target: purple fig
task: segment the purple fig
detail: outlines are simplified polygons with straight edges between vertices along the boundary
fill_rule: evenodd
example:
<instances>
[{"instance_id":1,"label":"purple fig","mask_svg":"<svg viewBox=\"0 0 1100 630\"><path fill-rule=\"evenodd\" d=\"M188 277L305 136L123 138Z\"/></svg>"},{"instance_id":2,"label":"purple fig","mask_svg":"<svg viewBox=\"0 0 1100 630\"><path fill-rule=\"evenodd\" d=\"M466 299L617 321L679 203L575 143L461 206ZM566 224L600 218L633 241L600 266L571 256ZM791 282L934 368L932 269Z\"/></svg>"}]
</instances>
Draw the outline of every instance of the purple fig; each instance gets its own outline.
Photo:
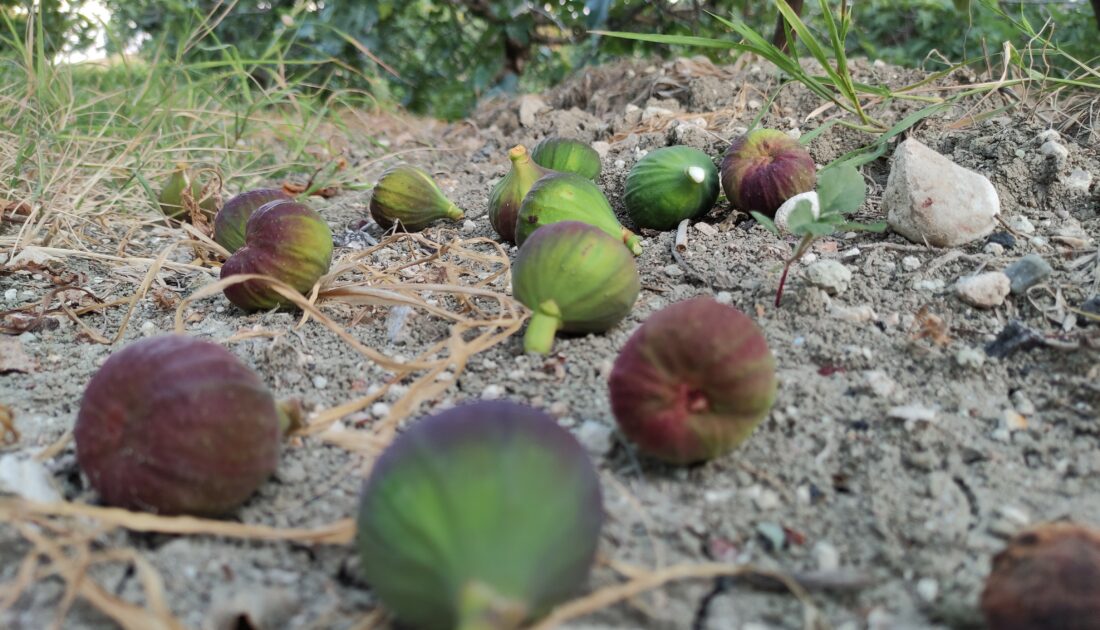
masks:
<instances>
[{"instance_id":1,"label":"purple fig","mask_svg":"<svg viewBox=\"0 0 1100 630\"><path fill-rule=\"evenodd\" d=\"M624 435L636 443L642 452L672 463L693 463L723 455L743 443L767 415L775 399L777 388L775 362L761 330L745 313L705 296L673 304L651 315L631 336L615 361L609 383L612 410Z\"/></svg>"},{"instance_id":2,"label":"purple fig","mask_svg":"<svg viewBox=\"0 0 1100 630\"><path fill-rule=\"evenodd\" d=\"M278 200L293 200L291 196L281 189L256 189L243 192L229 199L218 212L215 218L213 239L232 254L245 244L245 230L247 222L254 212L268 202Z\"/></svg>"},{"instance_id":3,"label":"purple fig","mask_svg":"<svg viewBox=\"0 0 1100 630\"><path fill-rule=\"evenodd\" d=\"M222 346L180 335L167 335L138 341L113 354L87 384L74 430L78 464L105 503L113 506L170 514L218 515L231 511L245 501L275 471L279 456L280 418L274 398L255 373Z\"/></svg>"},{"instance_id":4,"label":"purple fig","mask_svg":"<svg viewBox=\"0 0 1100 630\"><path fill-rule=\"evenodd\" d=\"M226 261L221 270L222 279L237 274L262 274L276 278L302 293L308 292L328 270L331 262L333 247L331 231L320 215L304 203L284 200L276 200L267 203L254 212L247 222L244 245ZM225 288L224 293L232 303L245 310L260 310L293 305L264 281L248 280Z\"/></svg>"},{"instance_id":5,"label":"purple fig","mask_svg":"<svg viewBox=\"0 0 1100 630\"><path fill-rule=\"evenodd\" d=\"M798 194L812 190L816 182L816 173L813 159L798 141L781 131L770 129L758 129L741 136L731 144L721 165L721 182L726 195L734 207L747 212L756 211L771 217L786 200Z\"/></svg>"},{"instance_id":6,"label":"purple fig","mask_svg":"<svg viewBox=\"0 0 1100 630\"><path fill-rule=\"evenodd\" d=\"M595 555L604 513L598 476L584 449L571 434L544 413L517 403L497 401L466 404L418 421L396 439L377 460L363 491L358 517L358 545L364 573L377 597L403 622L414 628L513 630L574 595L584 585Z\"/></svg>"},{"instance_id":7,"label":"purple fig","mask_svg":"<svg viewBox=\"0 0 1100 630\"><path fill-rule=\"evenodd\" d=\"M454 221L464 218L464 212L445 196L428 173L406 164L401 164L386 171L374 187L369 206L372 217L384 229L389 229L399 223L405 231L420 231L437 220L445 218Z\"/></svg>"},{"instance_id":8,"label":"purple fig","mask_svg":"<svg viewBox=\"0 0 1100 630\"><path fill-rule=\"evenodd\" d=\"M489 201L489 219L495 231L506 241L515 242L517 216L522 201L535 182L550 172L536 164L531 160L524 146L520 145L509 150L509 158L512 164L511 170L492 190Z\"/></svg>"}]
</instances>

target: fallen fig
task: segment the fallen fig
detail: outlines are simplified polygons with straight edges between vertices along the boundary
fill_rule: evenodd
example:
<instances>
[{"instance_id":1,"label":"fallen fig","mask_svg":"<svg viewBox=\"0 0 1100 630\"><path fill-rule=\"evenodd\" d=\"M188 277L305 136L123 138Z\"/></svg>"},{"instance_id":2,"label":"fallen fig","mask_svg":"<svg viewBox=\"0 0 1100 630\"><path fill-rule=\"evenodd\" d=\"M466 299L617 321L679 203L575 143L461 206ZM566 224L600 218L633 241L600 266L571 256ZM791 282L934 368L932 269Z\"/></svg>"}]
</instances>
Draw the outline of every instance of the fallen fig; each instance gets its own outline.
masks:
<instances>
[{"instance_id":1,"label":"fallen fig","mask_svg":"<svg viewBox=\"0 0 1100 630\"><path fill-rule=\"evenodd\" d=\"M1047 523L1019 533L995 557L981 597L981 607L990 630L1100 630L1100 531L1069 523Z\"/></svg>"},{"instance_id":2,"label":"fallen fig","mask_svg":"<svg viewBox=\"0 0 1100 630\"><path fill-rule=\"evenodd\" d=\"M493 189L490 196L488 214L492 226L497 233L508 242L515 242L516 224L519 208L524 198L535 182L550 172L531 161L525 147L519 145L509 150L509 158L512 164L510 171Z\"/></svg>"},{"instance_id":3,"label":"fallen fig","mask_svg":"<svg viewBox=\"0 0 1100 630\"><path fill-rule=\"evenodd\" d=\"M611 408L624 435L636 443L640 451L667 462L687 464L714 458L731 451L745 441L767 415L775 399L777 388L775 362L761 330L745 313L705 296L673 304L651 315L631 336L615 361L609 381Z\"/></svg>"},{"instance_id":4,"label":"fallen fig","mask_svg":"<svg viewBox=\"0 0 1100 630\"><path fill-rule=\"evenodd\" d=\"M278 200L291 200L292 197L281 189L256 189L243 192L229 199L218 212L215 217L213 239L231 253L236 251L245 244L245 230L247 222L254 212L268 202Z\"/></svg>"},{"instance_id":5,"label":"fallen fig","mask_svg":"<svg viewBox=\"0 0 1100 630\"><path fill-rule=\"evenodd\" d=\"M716 201L719 191L718 171L708 155L697 149L684 146L672 146L651 151L634 166L627 177L623 200L628 214L638 227L660 230L672 230L682 221L698 217L710 210Z\"/></svg>"},{"instance_id":6,"label":"fallen fig","mask_svg":"<svg viewBox=\"0 0 1100 630\"><path fill-rule=\"evenodd\" d=\"M405 231L419 231L439 219L459 220L464 217L464 212L446 197L429 174L408 164L400 164L386 171L374 187L369 206L371 215L382 228L387 230L399 223Z\"/></svg>"},{"instance_id":7,"label":"fallen fig","mask_svg":"<svg viewBox=\"0 0 1100 630\"><path fill-rule=\"evenodd\" d=\"M631 231L621 225L606 198L595 184L574 173L551 173L538 180L525 197L519 211L516 228L516 243L520 245L540 227L563 221L579 221L595 226L613 237L621 240L636 256L642 252L638 237Z\"/></svg>"},{"instance_id":8,"label":"fallen fig","mask_svg":"<svg viewBox=\"0 0 1100 630\"><path fill-rule=\"evenodd\" d=\"M816 173L813 159L802 145L782 131L771 129L758 129L743 135L732 142L721 165L721 182L726 195L734 207L746 212L755 211L772 218L781 205L788 199L798 194L812 190L816 182Z\"/></svg>"},{"instance_id":9,"label":"fallen fig","mask_svg":"<svg viewBox=\"0 0 1100 630\"><path fill-rule=\"evenodd\" d=\"M596 227L578 221L565 221L540 228L520 247L512 268L513 296L533 311L523 342L526 351L547 354L550 350L557 331L584 333L606 331L623 319L631 310L640 291L640 278L632 256L621 244Z\"/></svg>"},{"instance_id":10,"label":"fallen fig","mask_svg":"<svg viewBox=\"0 0 1100 630\"><path fill-rule=\"evenodd\" d=\"M180 163L169 177L168 181L158 197L158 203L161 210L168 218L182 221L190 220L188 208L185 204L185 192L191 203L195 203L205 215L213 219L218 209L216 196L212 194L203 196L204 187L198 177L194 176L186 164Z\"/></svg>"},{"instance_id":11,"label":"fallen fig","mask_svg":"<svg viewBox=\"0 0 1100 630\"><path fill-rule=\"evenodd\" d=\"M275 470L279 459L280 418L274 398L256 374L220 345L180 335L167 335L136 341L110 356L86 386L74 430L78 464L104 502L112 506L170 514L219 515L231 511L245 501Z\"/></svg>"},{"instance_id":12,"label":"fallen fig","mask_svg":"<svg viewBox=\"0 0 1100 630\"><path fill-rule=\"evenodd\" d=\"M403 433L378 458L363 491L357 519L358 547L365 577L380 600L402 622L413 628L515 630L576 593L588 579L604 517L597 471L576 439L544 413L517 403L494 401L462 405L420 420Z\"/></svg>"},{"instance_id":13,"label":"fallen fig","mask_svg":"<svg viewBox=\"0 0 1100 630\"><path fill-rule=\"evenodd\" d=\"M539 142L532 151L532 158L536 164L544 168L560 172L574 173L591 180L597 180L602 168L599 154L590 146L578 140L550 137Z\"/></svg>"},{"instance_id":14,"label":"fallen fig","mask_svg":"<svg viewBox=\"0 0 1100 630\"><path fill-rule=\"evenodd\" d=\"M221 279L240 274L258 274L270 276L289 285L301 293L308 292L329 269L333 251L333 242L330 229L321 216L307 204L286 200L275 200L263 205L252 214L246 225L245 244L232 255L221 268ZM262 310L293 305L292 301L281 295L266 282L259 280L249 280L225 287L224 294L234 304L243 310Z\"/></svg>"}]
</instances>

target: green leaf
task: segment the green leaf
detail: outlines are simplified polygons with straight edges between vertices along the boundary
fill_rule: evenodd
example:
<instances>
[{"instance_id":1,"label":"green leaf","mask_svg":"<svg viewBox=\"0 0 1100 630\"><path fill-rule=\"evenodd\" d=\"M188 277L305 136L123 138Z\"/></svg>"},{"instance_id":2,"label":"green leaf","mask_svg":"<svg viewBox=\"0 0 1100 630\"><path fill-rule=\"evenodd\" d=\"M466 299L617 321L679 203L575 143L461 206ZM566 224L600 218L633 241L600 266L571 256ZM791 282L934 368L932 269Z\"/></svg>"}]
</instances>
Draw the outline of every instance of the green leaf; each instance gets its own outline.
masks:
<instances>
[{"instance_id":1,"label":"green leaf","mask_svg":"<svg viewBox=\"0 0 1100 630\"><path fill-rule=\"evenodd\" d=\"M866 198L866 185L862 176L856 168L847 162L829 166L820 173L818 179L818 188L819 200L822 214L831 213L848 214L857 210Z\"/></svg>"},{"instance_id":2,"label":"green leaf","mask_svg":"<svg viewBox=\"0 0 1100 630\"><path fill-rule=\"evenodd\" d=\"M756 211L750 211L751 216L763 227L775 234L779 235L778 229L772 219Z\"/></svg>"},{"instance_id":3,"label":"green leaf","mask_svg":"<svg viewBox=\"0 0 1100 630\"><path fill-rule=\"evenodd\" d=\"M800 228L801 233L808 233L818 237L830 235L835 231L835 227L833 225L825 223L809 223Z\"/></svg>"},{"instance_id":4,"label":"green leaf","mask_svg":"<svg viewBox=\"0 0 1100 630\"><path fill-rule=\"evenodd\" d=\"M868 224L853 222L844 223L838 226L839 230L850 231L857 231L880 233L885 231L889 225L884 221L878 221Z\"/></svg>"},{"instance_id":5,"label":"green leaf","mask_svg":"<svg viewBox=\"0 0 1100 630\"><path fill-rule=\"evenodd\" d=\"M803 228L814 223L816 218L813 215L811 203L808 200L804 199L799 201L791 212L788 218L788 224L790 231L794 234L799 234L803 233Z\"/></svg>"}]
</instances>

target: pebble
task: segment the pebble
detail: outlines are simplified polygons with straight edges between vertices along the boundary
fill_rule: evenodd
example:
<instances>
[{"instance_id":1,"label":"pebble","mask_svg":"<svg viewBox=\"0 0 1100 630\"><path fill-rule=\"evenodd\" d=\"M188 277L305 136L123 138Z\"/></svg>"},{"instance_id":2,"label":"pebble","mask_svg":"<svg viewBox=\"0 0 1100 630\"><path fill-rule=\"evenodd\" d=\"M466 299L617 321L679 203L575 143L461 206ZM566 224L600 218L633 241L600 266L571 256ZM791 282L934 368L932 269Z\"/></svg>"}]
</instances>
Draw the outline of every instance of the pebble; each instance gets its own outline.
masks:
<instances>
[{"instance_id":1,"label":"pebble","mask_svg":"<svg viewBox=\"0 0 1100 630\"><path fill-rule=\"evenodd\" d=\"M995 271L960 278L956 285L956 292L962 301L977 308L991 308L1002 304L1010 291L1011 281L1003 272Z\"/></svg>"},{"instance_id":2,"label":"pebble","mask_svg":"<svg viewBox=\"0 0 1100 630\"><path fill-rule=\"evenodd\" d=\"M1058 131L1054 129L1047 129L1036 135L1036 143L1042 144L1051 141L1055 142L1060 141L1061 137Z\"/></svg>"},{"instance_id":3,"label":"pebble","mask_svg":"<svg viewBox=\"0 0 1100 630\"><path fill-rule=\"evenodd\" d=\"M42 463L30 457L25 457L17 453L11 453L0 457L0 490L15 494L27 500L45 503L62 502L62 496L52 483L52 476Z\"/></svg>"},{"instance_id":4,"label":"pebble","mask_svg":"<svg viewBox=\"0 0 1100 630\"><path fill-rule=\"evenodd\" d=\"M1052 159L1059 164L1063 163L1069 158L1069 151L1064 145L1054 140L1048 140L1041 145L1040 152L1044 155Z\"/></svg>"},{"instance_id":5,"label":"pebble","mask_svg":"<svg viewBox=\"0 0 1100 630\"><path fill-rule=\"evenodd\" d=\"M814 545L812 551L816 561L819 570L824 571L834 571L840 567L840 556L839 552L833 544L824 540L819 540Z\"/></svg>"},{"instance_id":6,"label":"pebble","mask_svg":"<svg viewBox=\"0 0 1100 630\"><path fill-rule=\"evenodd\" d=\"M1026 416L1030 416L1035 414L1037 410L1033 402L1024 394L1023 390L1017 390L1012 393L1011 398L1015 409L1020 413Z\"/></svg>"},{"instance_id":7,"label":"pebble","mask_svg":"<svg viewBox=\"0 0 1100 630\"><path fill-rule=\"evenodd\" d=\"M1021 215L1017 215L1008 221L1009 225L1018 232L1024 234L1031 234L1035 232L1035 227L1031 221L1025 216Z\"/></svg>"},{"instance_id":8,"label":"pebble","mask_svg":"<svg viewBox=\"0 0 1100 630\"><path fill-rule=\"evenodd\" d=\"M1014 409L1005 409L1002 415L1001 422L1002 428L1012 431L1022 431L1028 429L1028 423L1026 418Z\"/></svg>"},{"instance_id":9,"label":"pebble","mask_svg":"<svg viewBox=\"0 0 1100 630\"><path fill-rule=\"evenodd\" d=\"M371 407L371 415L378 419L385 418L390 412L390 405L383 402L376 402Z\"/></svg>"},{"instance_id":10,"label":"pebble","mask_svg":"<svg viewBox=\"0 0 1100 630\"><path fill-rule=\"evenodd\" d=\"M156 329L155 324L151 321L144 321L140 328L142 336L150 336L154 333Z\"/></svg>"},{"instance_id":11,"label":"pebble","mask_svg":"<svg viewBox=\"0 0 1100 630\"><path fill-rule=\"evenodd\" d=\"M903 267L908 270L912 271L920 268L922 264L920 259L915 256L905 256L901 262Z\"/></svg>"},{"instance_id":12,"label":"pebble","mask_svg":"<svg viewBox=\"0 0 1100 630\"><path fill-rule=\"evenodd\" d=\"M4 299L8 302L16 302L18 299L18 293L17 289L12 288L4 291Z\"/></svg>"},{"instance_id":13,"label":"pebble","mask_svg":"<svg viewBox=\"0 0 1100 630\"><path fill-rule=\"evenodd\" d=\"M606 158L611 146L608 142L604 141L596 141L591 144L592 147L602 159Z\"/></svg>"},{"instance_id":14,"label":"pebble","mask_svg":"<svg viewBox=\"0 0 1100 630\"><path fill-rule=\"evenodd\" d=\"M603 456L611 449L612 443L612 431L610 427L603 423L586 419L576 430L576 436L578 440L593 456Z\"/></svg>"},{"instance_id":15,"label":"pebble","mask_svg":"<svg viewBox=\"0 0 1100 630\"><path fill-rule=\"evenodd\" d=\"M861 253L861 249L854 247L841 252L839 256L841 260L847 260L857 258Z\"/></svg>"},{"instance_id":16,"label":"pebble","mask_svg":"<svg viewBox=\"0 0 1100 630\"><path fill-rule=\"evenodd\" d=\"M865 373L865 381L869 389L877 396L884 399L891 399L899 390L899 384L882 370L870 370Z\"/></svg>"},{"instance_id":17,"label":"pebble","mask_svg":"<svg viewBox=\"0 0 1100 630\"><path fill-rule=\"evenodd\" d=\"M643 110L641 120L646 121L654 118L671 117L676 113L666 108L655 106L648 106Z\"/></svg>"},{"instance_id":18,"label":"pebble","mask_svg":"<svg viewBox=\"0 0 1100 630\"><path fill-rule=\"evenodd\" d=\"M965 368L979 368L985 363L985 354L980 350L970 347L965 347L958 350L955 356L955 360L958 365Z\"/></svg>"},{"instance_id":19,"label":"pebble","mask_svg":"<svg viewBox=\"0 0 1100 630\"><path fill-rule=\"evenodd\" d=\"M1031 519L1028 512L1016 506L1010 504L1006 504L998 507L995 511L995 516L990 522L988 526L990 533L1003 538L1009 538L1031 523Z\"/></svg>"},{"instance_id":20,"label":"pebble","mask_svg":"<svg viewBox=\"0 0 1100 630\"><path fill-rule=\"evenodd\" d=\"M715 296L716 301L722 304L732 304L732 294L727 291L719 291Z\"/></svg>"},{"instance_id":21,"label":"pebble","mask_svg":"<svg viewBox=\"0 0 1100 630\"><path fill-rule=\"evenodd\" d=\"M917 582L916 589L918 596L927 603L932 603L937 599L939 592L939 586L938 581L933 578L926 577L921 579Z\"/></svg>"},{"instance_id":22,"label":"pebble","mask_svg":"<svg viewBox=\"0 0 1100 630\"><path fill-rule=\"evenodd\" d=\"M785 201L778 209L773 220L776 227L781 234L790 234L788 220L791 213L800 201L805 200L811 204L811 213L816 218L820 216L820 205L818 193L815 191L808 191L794 196Z\"/></svg>"},{"instance_id":23,"label":"pebble","mask_svg":"<svg viewBox=\"0 0 1100 630\"><path fill-rule=\"evenodd\" d=\"M525 127L534 127L537 121L537 115L542 111L547 109L547 105L537 96L531 94L527 94L519 97L519 107L518 116L521 125Z\"/></svg>"},{"instance_id":24,"label":"pebble","mask_svg":"<svg viewBox=\"0 0 1100 630\"><path fill-rule=\"evenodd\" d=\"M1014 294L1023 294L1030 288L1046 279L1053 271L1051 265L1037 254L1028 254L1018 260L1007 267L1003 272L1010 279L1010 291Z\"/></svg>"},{"instance_id":25,"label":"pebble","mask_svg":"<svg viewBox=\"0 0 1100 630\"><path fill-rule=\"evenodd\" d=\"M1004 252L1004 248L1001 244L993 242L988 242L983 248L983 252L984 252L993 256L1001 256Z\"/></svg>"},{"instance_id":26,"label":"pebble","mask_svg":"<svg viewBox=\"0 0 1100 630\"><path fill-rule=\"evenodd\" d=\"M768 521L761 521L756 526L757 533L765 543L766 548L770 551L781 551L786 545L786 534L783 529L779 524Z\"/></svg>"},{"instance_id":27,"label":"pebble","mask_svg":"<svg viewBox=\"0 0 1100 630\"><path fill-rule=\"evenodd\" d=\"M618 159L613 163L614 167L618 170L622 170L626 168L626 163L623 159Z\"/></svg>"},{"instance_id":28,"label":"pebble","mask_svg":"<svg viewBox=\"0 0 1100 630\"><path fill-rule=\"evenodd\" d=\"M669 276L676 277L683 275L683 270L676 264L671 264L666 266L665 266L663 270L665 274Z\"/></svg>"},{"instance_id":29,"label":"pebble","mask_svg":"<svg viewBox=\"0 0 1100 630\"><path fill-rule=\"evenodd\" d=\"M504 390L500 385L492 384L484 388L481 393L481 398L487 400L495 400L500 398L504 394Z\"/></svg>"},{"instance_id":30,"label":"pebble","mask_svg":"<svg viewBox=\"0 0 1100 630\"><path fill-rule=\"evenodd\" d=\"M937 292L941 290L946 286L944 280L937 278L932 278L930 279L921 279L913 283L913 288L917 290L932 292Z\"/></svg>"},{"instance_id":31,"label":"pebble","mask_svg":"<svg viewBox=\"0 0 1100 630\"><path fill-rule=\"evenodd\" d=\"M700 222L695 224L695 229L699 232L707 236L715 236L718 234L718 230L713 226L707 223Z\"/></svg>"},{"instance_id":32,"label":"pebble","mask_svg":"<svg viewBox=\"0 0 1100 630\"><path fill-rule=\"evenodd\" d=\"M830 295L837 295L846 291L849 287L852 277L851 271L838 261L827 259L813 263L806 270L806 280L811 285L822 289Z\"/></svg>"},{"instance_id":33,"label":"pebble","mask_svg":"<svg viewBox=\"0 0 1100 630\"><path fill-rule=\"evenodd\" d=\"M987 239L987 243L994 243L1002 246L1003 248L1008 249L1015 247L1016 243L1015 237L1010 233L1006 231L998 231L989 235Z\"/></svg>"},{"instance_id":34,"label":"pebble","mask_svg":"<svg viewBox=\"0 0 1100 630\"><path fill-rule=\"evenodd\" d=\"M1087 194L1092 184L1092 175L1087 171L1080 169L1074 169L1062 182L1067 189L1071 192L1079 194Z\"/></svg>"},{"instance_id":35,"label":"pebble","mask_svg":"<svg viewBox=\"0 0 1100 630\"><path fill-rule=\"evenodd\" d=\"M846 306L834 303L829 305L829 315L837 319L853 323L865 323L878 320L878 317L874 310L868 305Z\"/></svg>"},{"instance_id":36,"label":"pebble","mask_svg":"<svg viewBox=\"0 0 1100 630\"><path fill-rule=\"evenodd\" d=\"M902 420L908 422L933 422L936 418L936 410L932 408L917 404L909 404L893 407L887 412L887 416L892 419Z\"/></svg>"},{"instance_id":37,"label":"pebble","mask_svg":"<svg viewBox=\"0 0 1100 630\"><path fill-rule=\"evenodd\" d=\"M462 223L461 230L464 233L470 233L476 230L476 224L473 220L467 219Z\"/></svg>"},{"instance_id":38,"label":"pebble","mask_svg":"<svg viewBox=\"0 0 1100 630\"><path fill-rule=\"evenodd\" d=\"M326 389L328 382L327 378L318 375L313 377L312 382L315 388L320 389Z\"/></svg>"}]
</instances>

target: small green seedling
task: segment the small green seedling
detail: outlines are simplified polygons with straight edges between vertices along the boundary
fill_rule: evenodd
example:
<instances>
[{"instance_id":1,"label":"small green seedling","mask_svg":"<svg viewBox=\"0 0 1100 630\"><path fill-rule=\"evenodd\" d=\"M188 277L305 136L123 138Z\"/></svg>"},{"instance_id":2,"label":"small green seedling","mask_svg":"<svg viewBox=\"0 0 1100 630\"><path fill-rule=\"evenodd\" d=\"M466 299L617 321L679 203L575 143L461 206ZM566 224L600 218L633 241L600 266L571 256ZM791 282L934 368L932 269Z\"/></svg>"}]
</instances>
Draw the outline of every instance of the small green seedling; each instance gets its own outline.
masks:
<instances>
[{"instance_id":1,"label":"small green seedling","mask_svg":"<svg viewBox=\"0 0 1100 630\"><path fill-rule=\"evenodd\" d=\"M792 256L785 262L776 294L775 305L780 306L783 291L790 266L802 257L816 238L826 236L838 231L857 231L880 232L886 230L886 222L881 221L869 224L851 222L846 218L861 206L866 197L866 185L862 176L854 165L848 162L840 162L828 166L819 173L817 190L820 210L818 217L814 217L811 203L807 200L800 201L789 215L788 222L789 231L801 239ZM779 231L772 219L754 210L751 215L764 227L778 235Z\"/></svg>"}]
</instances>

